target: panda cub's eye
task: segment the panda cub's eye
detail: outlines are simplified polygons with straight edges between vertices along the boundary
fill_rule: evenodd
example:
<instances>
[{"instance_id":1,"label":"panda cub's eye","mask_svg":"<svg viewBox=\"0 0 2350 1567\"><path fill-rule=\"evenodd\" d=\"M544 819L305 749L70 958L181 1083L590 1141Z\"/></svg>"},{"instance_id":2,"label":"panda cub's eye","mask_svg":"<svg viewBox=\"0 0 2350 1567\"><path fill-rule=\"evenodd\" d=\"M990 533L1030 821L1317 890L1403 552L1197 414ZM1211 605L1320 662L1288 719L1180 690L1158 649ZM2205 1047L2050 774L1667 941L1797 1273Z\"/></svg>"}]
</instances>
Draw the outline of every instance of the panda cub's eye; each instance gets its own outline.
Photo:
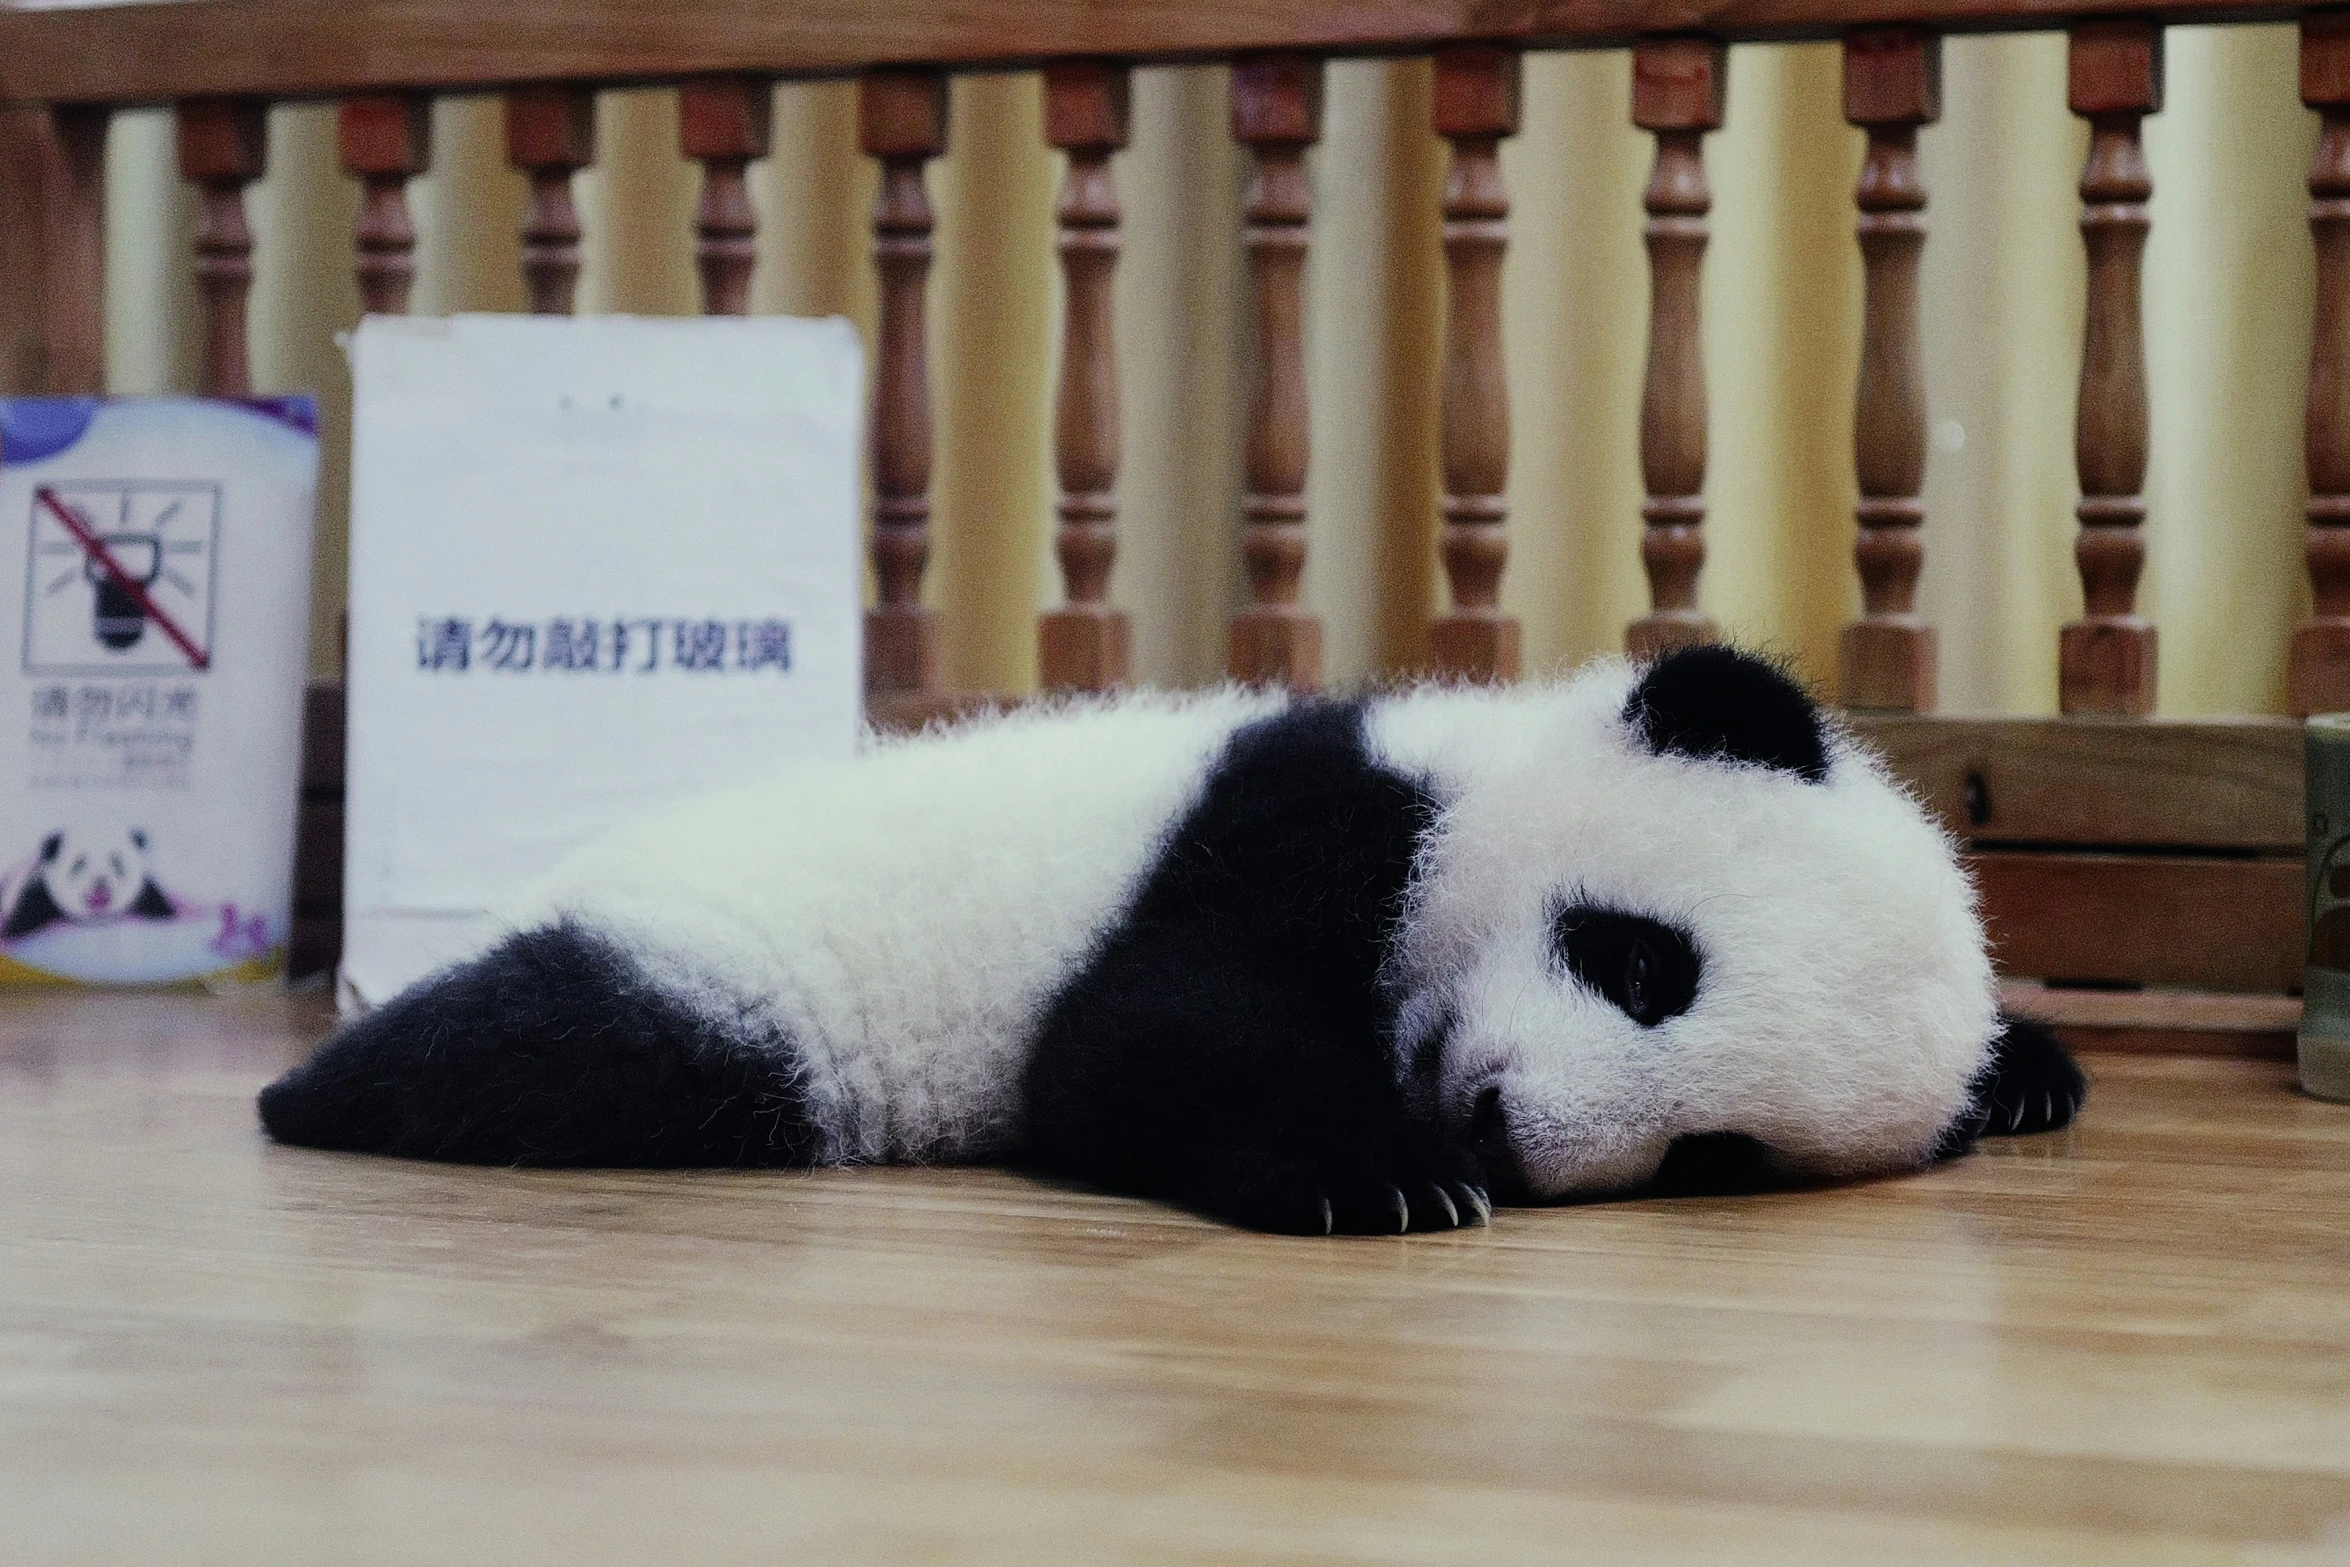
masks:
<instances>
[{"instance_id":1,"label":"panda cub's eye","mask_svg":"<svg viewBox=\"0 0 2350 1567\"><path fill-rule=\"evenodd\" d=\"M1694 1002L1701 975L1702 960L1687 933L1656 919L1578 904L1561 910L1554 923L1554 946L1571 974L1584 986L1599 993L1642 1027L1654 1027L1665 1019L1685 1013Z\"/></svg>"}]
</instances>

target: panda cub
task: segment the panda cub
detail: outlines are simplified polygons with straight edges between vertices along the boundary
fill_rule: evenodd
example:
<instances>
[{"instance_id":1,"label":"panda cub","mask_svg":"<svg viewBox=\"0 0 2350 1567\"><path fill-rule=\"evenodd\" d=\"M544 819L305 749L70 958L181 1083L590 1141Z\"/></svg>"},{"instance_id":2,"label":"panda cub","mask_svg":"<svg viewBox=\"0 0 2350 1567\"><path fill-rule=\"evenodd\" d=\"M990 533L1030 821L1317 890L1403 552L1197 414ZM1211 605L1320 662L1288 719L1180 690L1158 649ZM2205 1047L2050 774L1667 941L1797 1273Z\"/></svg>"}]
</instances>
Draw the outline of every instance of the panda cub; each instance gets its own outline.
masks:
<instances>
[{"instance_id":1,"label":"panda cub","mask_svg":"<svg viewBox=\"0 0 2350 1567\"><path fill-rule=\"evenodd\" d=\"M1390 1232L1484 1221L1493 1203L1646 1190L1730 1190L1914 1169L1993 1133L2061 1127L2082 1101L2082 1076L2048 1034L2001 1023L1972 891L1947 839L1877 763L1767 662L1719 646L1680 652L1642 669L1611 660L1557 685L1419 689L1355 702L1238 691L1071 702L874 746L855 761L700 801L586 848L525 900L501 943L353 1022L260 1096L263 1125L285 1143L487 1164L670 1166L1004 1160L1279 1232Z\"/></svg>"}]
</instances>

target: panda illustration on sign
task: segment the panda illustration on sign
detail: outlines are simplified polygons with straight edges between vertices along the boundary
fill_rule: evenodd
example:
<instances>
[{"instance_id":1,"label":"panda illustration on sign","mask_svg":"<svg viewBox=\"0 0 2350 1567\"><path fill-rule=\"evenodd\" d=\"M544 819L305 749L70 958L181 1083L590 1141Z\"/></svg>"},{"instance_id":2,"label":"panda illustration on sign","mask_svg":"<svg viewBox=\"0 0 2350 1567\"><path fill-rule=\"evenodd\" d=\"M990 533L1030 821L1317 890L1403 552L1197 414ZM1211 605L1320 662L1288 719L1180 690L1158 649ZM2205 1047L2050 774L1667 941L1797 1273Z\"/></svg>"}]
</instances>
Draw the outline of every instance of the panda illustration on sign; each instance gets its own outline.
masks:
<instances>
[{"instance_id":1,"label":"panda illustration on sign","mask_svg":"<svg viewBox=\"0 0 2350 1567\"><path fill-rule=\"evenodd\" d=\"M1069 701L873 746L857 760L700 801L585 848L524 901L494 949L423 981L344 1029L260 1096L263 1125L284 1143L469 1162L542 1165L834 1165L889 1161L1006 1161L1280 1232L1394 1232L1484 1221L1493 1203L1639 1191L1722 1191L1913 1170L1993 1134L2061 1127L2083 1100L2083 1076L2047 1032L2001 1021L1972 890L1947 838L1871 756L1768 662L1713 646L1638 667L1610 660L1554 685L1413 689L1355 702L1239 691Z\"/></svg>"},{"instance_id":2,"label":"panda illustration on sign","mask_svg":"<svg viewBox=\"0 0 2350 1567\"><path fill-rule=\"evenodd\" d=\"M143 829L129 827L88 834L61 829L47 834L23 874L0 886L0 941L15 941L59 923L96 924L127 918L165 920L177 917L177 905L156 883L149 859L149 840Z\"/></svg>"}]
</instances>

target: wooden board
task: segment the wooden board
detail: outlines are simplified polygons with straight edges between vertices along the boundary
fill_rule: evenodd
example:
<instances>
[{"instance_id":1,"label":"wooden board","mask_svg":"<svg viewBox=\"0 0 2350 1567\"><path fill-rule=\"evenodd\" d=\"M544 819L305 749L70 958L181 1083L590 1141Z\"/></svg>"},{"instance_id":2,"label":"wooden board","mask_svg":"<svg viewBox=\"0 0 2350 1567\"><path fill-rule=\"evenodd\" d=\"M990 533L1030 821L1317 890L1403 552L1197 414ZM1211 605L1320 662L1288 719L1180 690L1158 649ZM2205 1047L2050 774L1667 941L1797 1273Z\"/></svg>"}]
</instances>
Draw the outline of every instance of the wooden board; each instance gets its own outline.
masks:
<instances>
[{"instance_id":1,"label":"wooden board","mask_svg":"<svg viewBox=\"0 0 2350 1567\"><path fill-rule=\"evenodd\" d=\"M343 881L344 839L344 802L339 798L325 802L303 801L297 812L294 895L298 910L315 915L340 908Z\"/></svg>"},{"instance_id":2,"label":"wooden board","mask_svg":"<svg viewBox=\"0 0 2350 1567\"><path fill-rule=\"evenodd\" d=\"M289 958L289 971L296 978L333 969L341 954L347 736L344 689L340 681L313 680L305 698L301 794L296 831L294 927Z\"/></svg>"},{"instance_id":3,"label":"wooden board","mask_svg":"<svg viewBox=\"0 0 2350 1567\"><path fill-rule=\"evenodd\" d=\"M47 203L47 116L42 110L21 108L0 110L0 211L13 219L0 225L0 395L41 395L49 390L48 352L45 334L44 224L38 220Z\"/></svg>"},{"instance_id":4,"label":"wooden board","mask_svg":"<svg viewBox=\"0 0 2350 1567\"><path fill-rule=\"evenodd\" d=\"M2000 985L2000 1005L2009 1014L2054 1025L2120 1030L2189 1030L2207 1033L2291 1033L2299 1027L2304 1005L2299 997L2269 993L2220 992L2164 988L2122 990L2051 986L2031 980L2006 980Z\"/></svg>"},{"instance_id":5,"label":"wooden board","mask_svg":"<svg viewBox=\"0 0 2350 1567\"><path fill-rule=\"evenodd\" d=\"M2007 1014L2047 1024L2076 1053L2179 1055L2293 1060L2303 1002L2297 997L2273 994L2226 993L2169 989L2117 990L2049 987L2036 982L2009 980L2001 985L2001 1008Z\"/></svg>"},{"instance_id":6,"label":"wooden board","mask_svg":"<svg viewBox=\"0 0 2350 1567\"><path fill-rule=\"evenodd\" d=\"M2301 1098L2271 1063L2099 1059L2075 1129L2009 1141L1921 1174L1799 1193L1502 1210L1491 1227L1448 1234L1303 1240L1243 1234L1164 1207L986 1170L876 1169L818 1172L508 1171L321 1154L265 1144L249 1095L325 1029L324 1009L238 998L45 996L0 1001L0 1555L11 1564L613 1563L1385 1564L1390 1567L1561 1561L1864 1564L2337 1562L2350 1501L2350 1109Z\"/></svg>"},{"instance_id":7,"label":"wooden board","mask_svg":"<svg viewBox=\"0 0 2350 1567\"><path fill-rule=\"evenodd\" d=\"M2289 1062L2297 1057L2297 1034L2282 1030L2228 1030L2162 1026L2107 1027L2079 1024L2050 1025L2061 1043L2078 1056L2091 1055L2208 1057Z\"/></svg>"},{"instance_id":8,"label":"wooden board","mask_svg":"<svg viewBox=\"0 0 2350 1567\"><path fill-rule=\"evenodd\" d=\"M1184 4L1052 0L944 5L932 0L666 0L513 0L486 10L477 0L128 0L128 4L12 6L0 11L0 98L10 101L146 103L193 95L313 96L358 89L482 87L534 80L643 81L714 72L841 73L872 64L1030 65L1052 57L1117 56L1146 61L1210 58L1264 50L1412 54L1453 39L1515 40L1557 46L1614 45L1642 35L1706 30L1731 39L1830 37L1859 22L1902 22L1964 29L2048 27L2100 13L2207 19L2274 19L2292 14L2279 6L2223 6L2130 0L1879 0L1866 6L1816 0L1205 0Z\"/></svg>"},{"instance_id":9,"label":"wooden board","mask_svg":"<svg viewBox=\"0 0 2350 1567\"><path fill-rule=\"evenodd\" d=\"M1981 889L1984 918L2002 974L2045 979L2126 982L2282 993L2299 986L2306 943L2303 864L2298 860L1986 851L1967 857Z\"/></svg>"},{"instance_id":10,"label":"wooden board","mask_svg":"<svg viewBox=\"0 0 2350 1567\"><path fill-rule=\"evenodd\" d=\"M2075 844L2253 849L2299 854L2305 847L2301 726L2286 719L2163 721L1856 716L1850 721L1923 796L1953 834L1979 844Z\"/></svg>"},{"instance_id":11,"label":"wooden board","mask_svg":"<svg viewBox=\"0 0 2350 1567\"><path fill-rule=\"evenodd\" d=\"M319 791L329 791L339 797L345 786L347 744L344 687L340 681L312 680L305 691L302 767L302 786L306 795Z\"/></svg>"}]
</instances>

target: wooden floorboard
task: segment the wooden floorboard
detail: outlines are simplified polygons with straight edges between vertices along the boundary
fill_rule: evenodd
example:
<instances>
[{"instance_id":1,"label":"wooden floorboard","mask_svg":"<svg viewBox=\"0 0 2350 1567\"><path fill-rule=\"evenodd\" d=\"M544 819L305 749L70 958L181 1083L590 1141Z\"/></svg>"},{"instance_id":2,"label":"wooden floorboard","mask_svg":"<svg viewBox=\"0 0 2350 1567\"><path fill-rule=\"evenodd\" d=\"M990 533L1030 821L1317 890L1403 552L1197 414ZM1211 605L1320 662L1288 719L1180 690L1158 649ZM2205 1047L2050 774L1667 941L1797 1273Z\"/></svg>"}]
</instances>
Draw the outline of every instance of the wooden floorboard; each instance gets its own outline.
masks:
<instances>
[{"instance_id":1,"label":"wooden floorboard","mask_svg":"<svg viewBox=\"0 0 2350 1567\"><path fill-rule=\"evenodd\" d=\"M253 1128L250 1093L322 1027L314 1001L0 996L0 1561L15 1562L1500 1562L1634 1558L1713 1562L2350 1561L2350 1110L2298 1098L2279 1063L2106 1058L2084 1123L1919 1176L1814 1193L1503 1212L1491 1228L1447 1236L1309 1242L1242 1234L1156 1207L990 1172L890 1170L809 1175L518 1173L403 1164L266 1147Z\"/></svg>"}]
</instances>

